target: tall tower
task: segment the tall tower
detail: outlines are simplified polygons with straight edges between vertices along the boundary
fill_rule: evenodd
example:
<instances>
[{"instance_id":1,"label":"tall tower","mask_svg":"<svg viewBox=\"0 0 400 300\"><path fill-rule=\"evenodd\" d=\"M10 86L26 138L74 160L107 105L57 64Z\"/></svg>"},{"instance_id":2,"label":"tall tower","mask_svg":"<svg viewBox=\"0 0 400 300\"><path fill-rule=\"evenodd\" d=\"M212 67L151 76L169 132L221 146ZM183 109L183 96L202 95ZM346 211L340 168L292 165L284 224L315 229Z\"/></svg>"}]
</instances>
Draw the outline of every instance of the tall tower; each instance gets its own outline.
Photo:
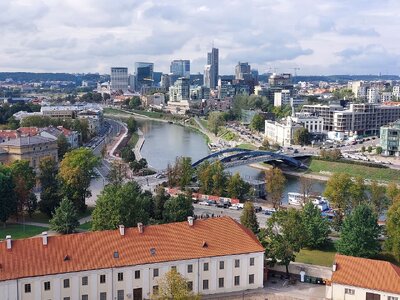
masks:
<instances>
[{"instance_id":1,"label":"tall tower","mask_svg":"<svg viewBox=\"0 0 400 300\"><path fill-rule=\"evenodd\" d=\"M125 91L129 90L128 89L128 82L129 84L128 75L128 68L124 67L112 67L111 70L111 90L116 91L120 90Z\"/></svg>"},{"instance_id":2,"label":"tall tower","mask_svg":"<svg viewBox=\"0 0 400 300\"><path fill-rule=\"evenodd\" d=\"M218 84L219 68L219 50L216 48L212 48L212 51L207 53L207 63L210 67L210 86L206 86L212 89L216 88Z\"/></svg>"}]
</instances>

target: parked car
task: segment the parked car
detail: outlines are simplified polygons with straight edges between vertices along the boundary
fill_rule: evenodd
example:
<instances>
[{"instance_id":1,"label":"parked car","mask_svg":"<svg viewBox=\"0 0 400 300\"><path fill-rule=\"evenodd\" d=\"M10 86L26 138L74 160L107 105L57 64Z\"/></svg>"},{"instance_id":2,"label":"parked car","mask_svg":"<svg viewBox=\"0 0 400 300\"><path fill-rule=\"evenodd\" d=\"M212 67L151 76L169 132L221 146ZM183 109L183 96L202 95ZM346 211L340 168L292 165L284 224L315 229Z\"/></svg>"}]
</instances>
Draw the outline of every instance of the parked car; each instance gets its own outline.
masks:
<instances>
[{"instance_id":1,"label":"parked car","mask_svg":"<svg viewBox=\"0 0 400 300\"><path fill-rule=\"evenodd\" d=\"M262 210L262 207L257 205L255 205L254 208L256 213L259 212L263 211Z\"/></svg>"},{"instance_id":2,"label":"parked car","mask_svg":"<svg viewBox=\"0 0 400 300\"><path fill-rule=\"evenodd\" d=\"M277 211L273 208L267 208L266 210L265 208L264 214L267 215L271 215Z\"/></svg>"},{"instance_id":3,"label":"parked car","mask_svg":"<svg viewBox=\"0 0 400 300\"><path fill-rule=\"evenodd\" d=\"M235 204L231 206L228 208L234 210L239 210L240 208L236 205Z\"/></svg>"},{"instance_id":4,"label":"parked car","mask_svg":"<svg viewBox=\"0 0 400 300\"><path fill-rule=\"evenodd\" d=\"M214 200L209 200L207 201L210 207L211 206L216 206L217 204L218 203Z\"/></svg>"},{"instance_id":5,"label":"parked car","mask_svg":"<svg viewBox=\"0 0 400 300\"><path fill-rule=\"evenodd\" d=\"M199 205L210 206L209 202L207 201L202 201L198 203Z\"/></svg>"}]
</instances>

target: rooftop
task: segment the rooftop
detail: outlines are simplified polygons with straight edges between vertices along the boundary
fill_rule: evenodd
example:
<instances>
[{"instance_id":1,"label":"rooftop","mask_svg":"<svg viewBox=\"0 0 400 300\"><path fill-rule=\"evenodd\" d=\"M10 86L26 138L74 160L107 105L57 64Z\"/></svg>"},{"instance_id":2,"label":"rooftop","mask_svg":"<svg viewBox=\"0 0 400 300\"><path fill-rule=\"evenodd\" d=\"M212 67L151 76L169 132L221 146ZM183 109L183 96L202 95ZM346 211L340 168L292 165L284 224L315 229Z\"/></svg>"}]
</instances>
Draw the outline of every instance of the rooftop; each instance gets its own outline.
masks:
<instances>
[{"instance_id":1,"label":"rooftop","mask_svg":"<svg viewBox=\"0 0 400 300\"><path fill-rule=\"evenodd\" d=\"M51 139L39 136L35 136L29 137L21 137L14 139L1 143L0 142L0 146L23 146L32 145L50 142L55 142Z\"/></svg>"},{"instance_id":2,"label":"rooftop","mask_svg":"<svg viewBox=\"0 0 400 300\"><path fill-rule=\"evenodd\" d=\"M394 265L389 262L377 260L354 257L336 254L335 261L337 268L333 273L332 279L332 283L343 284L358 287L381 291L400 294L400 267Z\"/></svg>"},{"instance_id":3,"label":"rooftop","mask_svg":"<svg viewBox=\"0 0 400 300\"><path fill-rule=\"evenodd\" d=\"M12 241L12 248L8 251L5 240L0 242L0 281L35 276L109 268L172 261L260 252L265 251L252 232L229 217L221 217L194 221L194 225L190 226L187 222L182 222L159 225L144 226L143 233L139 233L138 228L126 228L124 236L117 230L99 231L49 237L47 246L42 245L42 238L32 238ZM114 258L117 251L118 258Z\"/></svg>"}]
</instances>

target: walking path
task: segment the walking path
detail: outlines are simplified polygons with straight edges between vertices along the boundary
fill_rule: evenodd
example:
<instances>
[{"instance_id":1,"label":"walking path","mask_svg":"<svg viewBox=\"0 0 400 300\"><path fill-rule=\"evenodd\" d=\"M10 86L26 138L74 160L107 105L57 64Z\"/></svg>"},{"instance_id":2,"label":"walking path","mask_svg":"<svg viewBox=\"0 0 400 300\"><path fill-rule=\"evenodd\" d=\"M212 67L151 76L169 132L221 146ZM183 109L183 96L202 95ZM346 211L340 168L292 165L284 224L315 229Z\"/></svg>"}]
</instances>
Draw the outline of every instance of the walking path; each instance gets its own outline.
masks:
<instances>
[{"instance_id":1,"label":"walking path","mask_svg":"<svg viewBox=\"0 0 400 300\"><path fill-rule=\"evenodd\" d=\"M220 139L213 134L207 129L206 129L200 121L197 115L196 117L195 115L194 119L196 123L197 123L200 128L199 128L201 132L208 136L208 137L213 144L218 144L220 143Z\"/></svg>"},{"instance_id":2,"label":"walking path","mask_svg":"<svg viewBox=\"0 0 400 300\"><path fill-rule=\"evenodd\" d=\"M117 148L122 141L127 135L128 134L128 130L124 122L115 121L118 122L123 128L124 133L120 136L120 137L112 148L110 152L109 151L109 156L114 159L121 160L121 158L117 156L114 155L114 153Z\"/></svg>"},{"instance_id":3,"label":"walking path","mask_svg":"<svg viewBox=\"0 0 400 300\"><path fill-rule=\"evenodd\" d=\"M137 131L137 135L138 133L139 138L134 148L132 149L134 152L136 160L139 161L141 158L142 160L141 150L145 141L144 135L142 131L138 128Z\"/></svg>"}]
</instances>

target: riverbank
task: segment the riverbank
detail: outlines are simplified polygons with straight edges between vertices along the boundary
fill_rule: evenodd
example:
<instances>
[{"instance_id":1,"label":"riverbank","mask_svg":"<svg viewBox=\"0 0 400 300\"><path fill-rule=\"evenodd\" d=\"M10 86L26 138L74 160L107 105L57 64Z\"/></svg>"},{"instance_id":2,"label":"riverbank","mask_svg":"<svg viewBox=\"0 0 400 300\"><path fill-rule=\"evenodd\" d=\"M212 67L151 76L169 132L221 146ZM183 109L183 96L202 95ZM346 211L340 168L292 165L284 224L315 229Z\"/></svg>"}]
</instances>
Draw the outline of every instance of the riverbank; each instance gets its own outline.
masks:
<instances>
[{"instance_id":1,"label":"riverbank","mask_svg":"<svg viewBox=\"0 0 400 300\"><path fill-rule=\"evenodd\" d=\"M288 170L282 170L282 172L286 175L297 177L301 177L322 181L328 181L331 175L323 174L307 173L307 171L303 172L292 171ZM259 163L249 164L250 167L258 169L264 171L266 171L272 168L272 166L267 164Z\"/></svg>"}]
</instances>

